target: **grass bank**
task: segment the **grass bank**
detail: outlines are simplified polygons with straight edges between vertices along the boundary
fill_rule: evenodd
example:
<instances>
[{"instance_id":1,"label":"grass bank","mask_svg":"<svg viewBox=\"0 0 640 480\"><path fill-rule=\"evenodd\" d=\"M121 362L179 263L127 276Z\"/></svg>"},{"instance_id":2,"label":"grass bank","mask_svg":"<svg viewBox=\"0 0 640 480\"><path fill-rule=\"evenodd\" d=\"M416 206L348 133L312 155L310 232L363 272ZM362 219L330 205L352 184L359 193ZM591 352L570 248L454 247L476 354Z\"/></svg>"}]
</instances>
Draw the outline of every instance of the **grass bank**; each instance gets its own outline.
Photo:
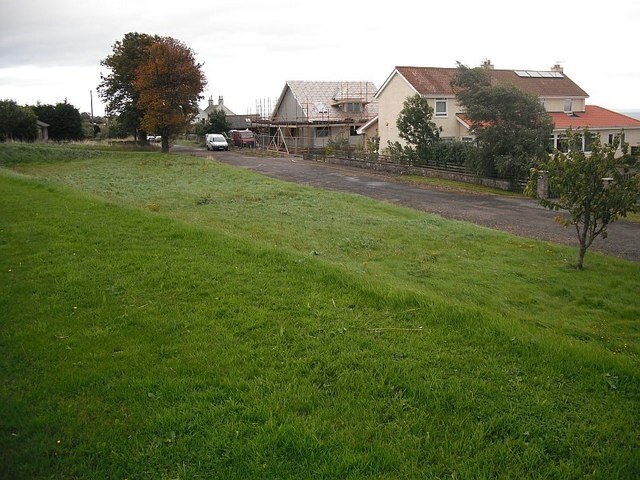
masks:
<instances>
[{"instance_id":1,"label":"grass bank","mask_svg":"<svg viewBox=\"0 0 640 480\"><path fill-rule=\"evenodd\" d=\"M180 478L483 478L487 477L634 478L640 470L637 430L640 423L638 354L640 266L617 259L590 253L588 271L578 272L567 266L574 249L524 239L356 197L287 184L201 159L153 154L29 146L0 146L0 282L2 392L0 469L5 477Z\"/></svg>"}]
</instances>

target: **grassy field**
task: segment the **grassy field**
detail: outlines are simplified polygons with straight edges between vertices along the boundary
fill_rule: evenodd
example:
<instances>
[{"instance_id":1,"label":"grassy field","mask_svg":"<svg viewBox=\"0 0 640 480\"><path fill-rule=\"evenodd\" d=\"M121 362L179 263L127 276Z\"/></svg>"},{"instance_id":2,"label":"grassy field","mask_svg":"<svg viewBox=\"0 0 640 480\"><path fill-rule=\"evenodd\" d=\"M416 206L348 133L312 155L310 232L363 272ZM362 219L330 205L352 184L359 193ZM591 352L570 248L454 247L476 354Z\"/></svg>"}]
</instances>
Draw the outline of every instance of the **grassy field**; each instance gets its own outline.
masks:
<instances>
[{"instance_id":1,"label":"grassy field","mask_svg":"<svg viewBox=\"0 0 640 480\"><path fill-rule=\"evenodd\" d=\"M640 265L589 252L585 271L574 270L575 249L516 237L359 197L288 184L198 158L71 147L0 145L0 365L3 373L0 394L0 477L10 478L637 478L640 474Z\"/></svg>"}]
</instances>

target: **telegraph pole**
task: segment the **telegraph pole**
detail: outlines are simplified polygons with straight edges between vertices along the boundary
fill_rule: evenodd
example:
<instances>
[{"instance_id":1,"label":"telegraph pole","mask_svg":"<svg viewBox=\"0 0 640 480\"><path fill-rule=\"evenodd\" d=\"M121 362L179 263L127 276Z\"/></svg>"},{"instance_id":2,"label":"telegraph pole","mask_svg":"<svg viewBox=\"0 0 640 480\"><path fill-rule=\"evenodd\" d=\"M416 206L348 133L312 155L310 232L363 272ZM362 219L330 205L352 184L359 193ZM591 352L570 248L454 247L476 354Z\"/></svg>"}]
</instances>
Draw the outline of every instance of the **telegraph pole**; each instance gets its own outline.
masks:
<instances>
[{"instance_id":1,"label":"telegraph pole","mask_svg":"<svg viewBox=\"0 0 640 480\"><path fill-rule=\"evenodd\" d=\"M95 138L95 129L94 120L93 107L93 103L92 90L90 90L90 95L91 121L92 134L92 138Z\"/></svg>"}]
</instances>

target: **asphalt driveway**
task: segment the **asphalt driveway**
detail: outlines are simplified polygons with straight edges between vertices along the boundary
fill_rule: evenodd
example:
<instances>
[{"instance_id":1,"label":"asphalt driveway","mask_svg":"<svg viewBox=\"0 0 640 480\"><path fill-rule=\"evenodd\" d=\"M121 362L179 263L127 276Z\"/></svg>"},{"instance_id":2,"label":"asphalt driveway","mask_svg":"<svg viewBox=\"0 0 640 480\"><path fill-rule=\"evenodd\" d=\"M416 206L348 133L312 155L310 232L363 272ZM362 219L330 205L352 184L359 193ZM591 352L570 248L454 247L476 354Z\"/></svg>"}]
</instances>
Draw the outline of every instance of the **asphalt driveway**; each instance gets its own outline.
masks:
<instances>
[{"instance_id":1,"label":"asphalt driveway","mask_svg":"<svg viewBox=\"0 0 640 480\"><path fill-rule=\"evenodd\" d=\"M408 183L400 180L394 174L383 174L361 169L303 160L299 157L263 157L244 154L240 151L221 152L213 154L203 150L175 146L172 151L210 157L223 163L259 172L268 176L288 181L334 190L354 193L436 214L446 218L461 220L531 238L577 246L578 244L574 227L563 228L553 220L558 214L541 207L533 199L485 194L466 193L442 188ZM640 262L640 224L620 220L608 226L609 234L607 239L597 238L590 249Z\"/></svg>"}]
</instances>

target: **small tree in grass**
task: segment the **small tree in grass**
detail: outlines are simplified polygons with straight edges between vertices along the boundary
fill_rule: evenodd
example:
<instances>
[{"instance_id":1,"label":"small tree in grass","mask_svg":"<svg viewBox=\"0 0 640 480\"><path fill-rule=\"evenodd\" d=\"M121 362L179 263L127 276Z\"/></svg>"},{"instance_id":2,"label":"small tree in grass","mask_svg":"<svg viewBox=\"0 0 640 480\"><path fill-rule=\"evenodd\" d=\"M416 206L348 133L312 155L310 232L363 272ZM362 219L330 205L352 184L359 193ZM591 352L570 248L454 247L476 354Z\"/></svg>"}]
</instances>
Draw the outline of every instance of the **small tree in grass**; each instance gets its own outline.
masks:
<instances>
[{"instance_id":1,"label":"small tree in grass","mask_svg":"<svg viewBox=\"0 0 640 480\"><path fill-rule=\"evenodd\" d=\"M637 203L640 196L640 174L631 175L623 158L614 157L618 144L602 145L598 136L591 142L591 154L581 151L582 135L589 139L589 133L586 129L583 133L568 131L570 149L568 153L557 152L537 169L532 169L526 191L533 196L541 171L547 171L550 190L556 198L539 198L540 204L551 210L567 210L570 217L559 216L555 219L565 226L574 225L580 245L577 268L582 270L585 253L597 236L607 237L607 225L630 212L639 210Z\"/></svg>"}]
</instances>

